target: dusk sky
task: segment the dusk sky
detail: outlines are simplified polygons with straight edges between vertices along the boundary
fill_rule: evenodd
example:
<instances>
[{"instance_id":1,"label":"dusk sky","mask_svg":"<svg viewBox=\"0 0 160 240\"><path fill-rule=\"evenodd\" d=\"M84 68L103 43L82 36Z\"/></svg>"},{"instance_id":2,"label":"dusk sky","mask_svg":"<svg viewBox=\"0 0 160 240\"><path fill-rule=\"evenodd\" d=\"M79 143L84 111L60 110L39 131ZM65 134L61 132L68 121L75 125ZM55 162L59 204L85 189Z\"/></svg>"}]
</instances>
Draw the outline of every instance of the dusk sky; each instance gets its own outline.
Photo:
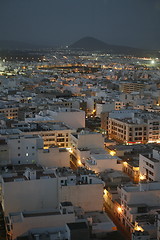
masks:
<instances>
[{"instance_id":1,"label":"dusk sky","mask_svg":"<svg viewBox=\"0 0 160 240\"><path fill-rule=\"evenodd\" d=\"M92 36L111 44L122 45L155 49L160 49L160 0L0 0L0 40L13 40L32 43L53 45L58 44L70 44L86 36Z\"/></svg>"}]
</instances>

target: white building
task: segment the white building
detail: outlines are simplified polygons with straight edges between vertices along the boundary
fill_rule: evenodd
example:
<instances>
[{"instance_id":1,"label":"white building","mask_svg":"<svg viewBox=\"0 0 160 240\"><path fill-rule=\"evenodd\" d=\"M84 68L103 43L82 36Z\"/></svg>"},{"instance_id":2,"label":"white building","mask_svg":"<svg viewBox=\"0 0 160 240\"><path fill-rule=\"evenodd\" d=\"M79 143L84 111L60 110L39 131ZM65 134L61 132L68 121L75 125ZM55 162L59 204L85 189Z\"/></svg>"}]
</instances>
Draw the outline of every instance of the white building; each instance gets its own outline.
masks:
<instances>
[{"instance_id":1,"label":"white building","mask_svg":"<svg viewBox=\"0 0 160 240\"><path fill-rule=\"evenodd\" d=\"M92 226L92 234L95 234L97 238L103 237L107 236L107 233L110 233L117 230L117 227L115 225L108 216L105 212L87 212L89 213L85 213L85 218L89 221L89 225Z\"/></svg>"},{"instance_id":2,"label":"white building","mask_svg":"<svg viewBox=\"0 0 160 240\"><path fill-rule=\"evenodd\" d=\"M74 211L73 206L70 202L65 202L60 204L59 209L48 209L36 211L31 211L17 212L11 213L8 215L7 234L11 235L13 240L17 239L18 236L27 235L33 230L36 229L46 228L46 232L49 228L58 228L60 233L61 228L65 226L65 224L75 222L75 215Z\"/></svg>"},{"instance_id":3,"label":"white building","mask_svg":"<svg viewBox=\"0 0 160 240\"><path fill-rule=\"evenodd\" d=\"M154 221L156 213L155 215L156 210L160 209L160 186L159 182L155 182L143 183L142 182L138 184L140 185L133 185L121 187L119 190L121 202L120 208L119 206L116 210L116 211L125 227L131 231L136 230L143 230L141 231L147 230L147 216L152 215L154 215ZM143 225L141 225L141 222L143 222ZM144 224L144 229L143 227ZM154 230L155 232L155 227Z\"/></svg>"},{"instance_id":4,"label":"white building","mask_svg":"<svg viewBox=\"0 0 160 240\"><path fill-rule=\"evenodd\" d=\"M72 133L71 136L71 140L70 138L71 144L71 151L73 155L77 158L77 160L83 163L84 163L87 158L90 157L90 151L93 149L104 149L104 140L102 134L93 132L86 130L82 130L81 132L77 133Z\"/></svg>"},{"instance_id":5,"label":"white building","mask_svg":"<svg viewBox=\"0 0 160 240\"><path fill-rule=\"evenodd\" d=\"M109 137L115 139L120 142L127 143L125 144L146 143L152 143L154 142L159 143L160 139L160 119L159 115L152 113L147 112L138 110L122 110L120 111L114 111L110 113L109 114L108 126L109 132Z\"/></svg>"},{"instance_id":6,"label":"white building","mask_svg":"<svg viewBox=\"0 0 160 240\"><path fill-rule=\"evenodd\" d=\"M55 167L70 167L70 156L68 151L64 148L59 148L55 146L54 146L47 149L38 149L38 158L37 162L41 165L45 167L50 167L48 168Z\"/></svg>"},{"instance_id":7,"label":"white building","mask_svg":"<svg viewBox=\"0 0 160 240\"><path fill-rule=\"evenodd\" d=\"M63 122L68 125L72 128L74 129L83 128L85 127L85 112L81 110L77 109L63 108L59 108L59 109L55 111L47 110L44 111L39 113L39 115L36 115L35 118L29 119L31 118L26 118L25 121L28 122L32 122L32 121L36 122L45 121L45 118L50 119L50 121L56 121Z\"/></svg>"},{"instance_id":8,"label":"white building","mask_svg":"<svg viewBox=\"0 0 160 240\"><path fill-rule=\"evenodd\" d=\"M23 135L30 135L31 133L35 135L39 135L43 138L44 144L44 148L48 148L55 145L61 148L66 148L70 147L70 133L73 132L73 129L72 129L67 125L62 122L56 122L50 121L52 122L45 121L47 122L41 121L43 122L36 122L24 123L26 124L19 122L20 123L13 125L17 128L21 130Z\"/></svg>"},{"instance_id":9,"label":"white building","mask_svg":"<svg viewBox=\"0 0 160 240\"><path fill-rule=\"evenodd\" d=\"M56 208L58 205L58 192L57 179L52 171L52 173L45 172L42 168L35 165L22 165L18 166L14 166L13 170L12 172L4 173L2 179L2 205L4 212L5 217L10 213L14 212L29 211L34 211L42 209L52 208Z\"/></svg>"},{"instance_id":10,"label":"white building","mask_svg":"<svg viewBox=\"0 0 160 240\"><path fill-rule=\"evenodd\" d=\"M103 189L104 185L102 180L97 177L93 172L81 168L74 173L70 168L66 168L48 169L45 170L39 166L33 165L16 165L12 167L12 170L7 169L2 175L2 205L4 212L5 216L13 212L34 211L43 209L56 208L58 207L59 202L63 202L68 201L72 202L74 206L82 207L86 211L101 211L103 206ZM29 199L33 199L30 201Z\"/></svg>"},{"instance_id":11,"label":"white building","mask_svg":"<svg viewBox=\"0 0 160 240\"><path fill-rule=\"evenodd\" d=\"M103 172L103 171L111 169L116 170L122 170L122 166L121 161L117 156L111 156L110 154L104 153L103 153L91 154L89 158L85 161L85 167L91 170L97 172L95 173Z\"/></svg>"},{"instance_id":12,"label":"white building","mask_svg":"<svg viewBox=\"0 0 160 240\"><path fill-rule=\"evenodd\" d=\"M37 149L42 148L43 148L43 139L38 135L33 135L33 134L25 136L18 134L17 133L12 135L8 136L9 132L7 130L0 136L3 136L3 142L1 139L0 150L1 151L0 158L0 165L13 164L29 164L36 163L37 161Z\"/></svg>"},{"instance_id":13,"label":"white building","mask_svg":"<svg viewBox=\"0 0 160 240\"><path fill-rule=\"evenodd\" d=\"M33 135L34 134L30 135L23 136L23 135L16 136L12 136L7 139L9 151L9 158L11 163L14 164L32 164L37 162L37 149L43 147L43 139L38 135Z\"/></svg>"},{"instance_id":14,"label":"white building","mask_svg":"<svg viewBox=\"0 0 160 240\"><path fill-rule=\"evenodd\" d=\"M59 191L59 198L61 202L65 201L69 201L73 203L73 205L79 207L83 208L85 212L94 211L102 211L103 205L103 189L104 185L103 181L96 176L93 172L83 168L79 168L76 176L71 170L63 168L56 171L56 172L60 186Z\"/></svg>"},{"instance_id":15,"label":"white building","mask_svg":"<svg viewBox=\"0 0 160 240\"><path fill-rule=\"evenodd\" d=\"M151 181L160 181L160 150L158 146L157 149L153 149L153 152L149 154L143 154L145 155L140 154L139 157L139 166L140 176L143 180L144 179Z\"/></svg>"},{"instance_id":16,"label":"white building","mask_svg":"<svg viewBox=\"0 0 160 240\"><path fill-rule=\"evenodd\" d=\"M102 112L110 112L114 110L118 110L122 109L125 105L123 102L119 101L107 102L105 101L101 103L96 103L96 116L99 117L100 117Z\"/></svg>"}]
</instances>

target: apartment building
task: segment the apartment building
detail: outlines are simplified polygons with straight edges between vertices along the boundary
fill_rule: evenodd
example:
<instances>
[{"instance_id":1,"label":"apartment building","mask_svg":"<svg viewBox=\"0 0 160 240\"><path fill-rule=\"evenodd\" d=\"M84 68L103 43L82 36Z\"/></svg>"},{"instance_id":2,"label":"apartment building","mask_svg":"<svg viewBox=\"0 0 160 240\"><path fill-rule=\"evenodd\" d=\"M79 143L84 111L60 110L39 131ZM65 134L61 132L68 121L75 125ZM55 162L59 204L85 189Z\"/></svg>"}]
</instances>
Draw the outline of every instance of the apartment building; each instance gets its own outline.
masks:
<instances>
[{"instance_id":1,"label":"apartment building","mask_svg":"<svg viewBox=\"0 0 160 240\"><path fill-rule=\"evenodd\" d=\"M21 130L23 135L28 135L32 134L35 135L39 135L43 138L44 144L44 148L48 148L54 145L55 145L61 148L69 148L70 146L70 142L69 137L70 139L70 133L74 131L67 125L62 122L52 122L54 121L49 122L45 121L47 122L34 122L26 123L20 122L16 124L13 125L13 127Z\"/></svg>"},{"instance_id":2,"label":"apartment building","mask_svg":"<svg viewBox=\"0 0 160 240\"><path fill-rule=\"evenodd\" d=\"M43 139L38 135L33 134L27 135L23 135L22 132L10 131L14 129L12 129L6 130L1 130L0 132L1 136L0 147L0 165L4 166L10 164L29 164L36 163L37 161L37 151L39 148L43 148ZM15 134L11 133L15 132Z\"/></svg>"},{"instance_id":3,"label":"apartment building","mask_svg":"<svg viewBox=\"0 0 160 240\"><path fill-rule=\"evenodd\" d=\"M139 167L138 161L134 160L136 161L130 160L132 161L125 161L123 162L123 166L122 168L123 172L127 174L134 183L139 183L140 180Z\"/></svg>"},{"instance_id":4,"label":"apartment building","mask_svg":"<svg viewBox=\"0 0 160 240\"><path fill-rule=\"evenodd\" d=\"M122 110L124 111L119 111L110 113L108 122L109 126L108 125L109 133L109 137L114 139L120 142L128 144L143 143L150 143L157 142L158 144L160 137L160 117L156 114L143 111L137 112L133 110Z\"/></svg>"},{"instance_id":5,"label":"apartment building","mask_svg":"<svg viewBox=\"0 0 160 240\"><path fill-rule=\"evenodd\" d=\"M54 173L45 171L42 167L34 164L26 165L16 165L12 166L12 169L7 168L2 175L2 205L5 217L9 215L8 214L13 212L30 211L34 211L42 209L52 208L56 208L58 205L57 184L57 179ZM32 201L28 200L32 198Z\"/></svg>"},{"instance_id":6,"label":"apartment building","mask_svg":"<svg viewBox=\"0 0 160 240\"><path fill-rule=\"evenodd\" d=\"M57 208L60 201L61 202L68 201L73 203L74 206L81 207L87 212L90 211L101 211L103 207L103 191L104 185L102 180L100 179L91 171L81 168L74 172L72 169L63 167L64 168L50 169L44 169L39 165L32 164L28 165L13 165L12 168L5 168L4 172L2 172L2 196L1 198L4 215L7 216L12 212L35 211L46 209L50 209ZM31 197L32 201L28 201Z\"/></svg>"},{"instance_id":7,"label":"apartment building","mask_svg":"<svg viewBox=\"0 0 160 240\"><path fill-rule=\"evenodd\" d=\"M15 107L11 105L6 105L8 106L0 106L0 115L1 115L7 118L8 119L18 119L18 112L19 108L17 107Z\"/></svg>"},{"instance_id":8,"label":"apartment building","mask_svg":"<svg viewBox=\"0 0 160 240\"><path fill-rule=\"evenodd\" d=\"M141 231L150 230L149 225L148 228L147 227L149 219L151 220L151 216L153 221L153 223L155 223L155 219L156 212L159 208L160 204L159 193L160 195L160 187L159 182L150 182L148 183L142 182L138 184L140 185L130 185L119 188L119 191L121 203L119 207L119 208L116 209L116 213L119 217L121 221L125 228L132 232L133 231L138 229ZM157 229L155 224L152 224L152 234L156 235L156 233Z\"/></svg>"},{"instance_id":9,"label":"apartment building","mask_svg":"<svg viewBox=\"0 0 160 240\"><path fill-rule=\"evenodd\" d=\"M120 83L119 90L122 92L128 93L140 91L143 87L144 89L144 83L140 82L127 82L129 81Z\"/></svg>"},{"instance_id":10,"label":"apartment building","mask_svg":"<svg viewBox=\"0 0 160 240\"><path fill-rule=\"evenodd\" d=\"M45 229L48 233L52 228L52 232L55 232L56 229L59 230L59 237L61 234L62 230L65 226L67 224L71 223L75 223L76 219L73 206L72 203L68 202L63 202L61 203L60 203L57 209L51 208L53 209L43 209L35 211L27 211L10 213L7 217L8 221L6 225L7 229L7 234L11 236L13 240L14 240L23 235L28 235L32 231L36 231L40 232L40 230ZM37 237L41 234L35 234ZM64 234L66 235L65 238L68 234ZM54 237L54 233L53 236L51 237Z\"/></svg>"},{"instance_id":11,"label":"apartment building","mask_svg":"<svg viewBox=\"0 0 160 240\"><path fill-rule=\"evenodd\" d=\"M47 168L56 167L70 167L70 155L69 151L65 148L60 148L56 146L53 146L47 149L42 148L40 149L39 147L38 151L37 155L38 155L37 159L37 163L43 166L44 167L49 167Z\"/></svg>"},{"instance_id":12,"label":"apartment building","mask_svg":"<svg viewBox=\"0 0 160 240\"><path fill-rule=\"evenodd\" d=\"M104 141L101 133L92 132L87 130L82 130L79 132L75 133L71 133L71 139L70 137L71 146L70 144L71 150L71 152L74 156L78 160L83 163L84 163L86 159L90 156L90 150L93 149L103 149L104 147Z\"/></svg>"},{"instance_id":13,"label":"apartment building","mask_svg":"<svg viewBox=\"0 0 160 240\"><path fill-rule=\"evenodd\" d=\"M110 112L114 110L120 110L125 107L125 103L124 103L121 101L113 101L111 102L103 101L100 103L96 103L96 116L99 117L100 117L103 112Z\"/></svg>"},{"instance_id":14,"label":"apartment building","mask_svg":"<svg viewBox=\"0 0 160 240\"><path fill-rule=\"evenodd\" d=\"M111 169L114 170L122 170L122 161L116 156L111 156L111 155L106 153L106 152L103 153L96 151L95 155L92 151L90 156L85 162L85 167L91 170L96 172L97 173L103 172L103 171Z\"/></svg>"},{"instance_id":15,"label":"apartment building","mask_svg":"<svg viewBox=\"0 0 160 240\"><path fill-rule=\"evenodd\" d=\"M65 122L63 123L74 129L83 128L85 127L85 112L81 110L77 109L69 108L59 108L53 111L51 110L45 110L38 113L40 114L35 115L35 118L26 118L25 121L28 122L46 122L47 118L51 123L51 121L58 122Z\"/></svg>"},{"instance_id":16,"label":"apartment building","mask_svg":"<svg viewBox=\"0 0 160 240\"><path fill-rule=\"evenodd\" d=\"M152 153L146 154L140 154L139 157L139 164L140 178L144 180L151 181L160 181L160 149L158 146L154 149L153 149Z\"/></svg>"},{"instance_id":17,"label":"apartment building","mask_svg":"<svg viewBox=\"0 0 160 240\"><path fill-rule=\"evenodd\" d=\"M74 206L81 207L85 212L98 211L102 211L103 205L103 191L104 185L103 181L99 178L97 176L93 171L88 170L84 168L78 168L76 172L76 174L70 169L64 168L60 168L62 169L57 169L56 174L59 184L59 198L61 202L65 201L69 201L73 203Z\"/></svg>"}]
</instances>

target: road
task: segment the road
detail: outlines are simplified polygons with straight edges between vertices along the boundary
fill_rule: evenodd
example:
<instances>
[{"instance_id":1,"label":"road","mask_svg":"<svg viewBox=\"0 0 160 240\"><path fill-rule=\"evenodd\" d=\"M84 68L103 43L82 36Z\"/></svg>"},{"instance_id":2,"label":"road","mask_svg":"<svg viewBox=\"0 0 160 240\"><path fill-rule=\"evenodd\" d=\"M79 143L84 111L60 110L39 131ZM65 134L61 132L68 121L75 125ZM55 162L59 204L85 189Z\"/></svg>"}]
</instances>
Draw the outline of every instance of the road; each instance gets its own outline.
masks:
<instances>
[{"instance_id":1,"label":"road","mask_svg":"<svg viewBox=\"0 0 160 240\"><path fill-rule=\"evenodd\" d=\"M0 204L0 240L6 240L6 231L5 227L4 218L2 207Z\"/></svg>"},{"instance_id":2,"label":"road","mask_svg":"<svg viewBox=\"0 0 160 240\"><path fill-rule=\"evenodd\" d=\"M118 231L120 231L123 236L126 240L130 240L131 239L131 235L130 232L129 232L125 229L123 225L120 221L117 216L115 216L111 210L105 202L104 205L105 210L109 217L117 227Z\"/></svg>"}]
</instances>

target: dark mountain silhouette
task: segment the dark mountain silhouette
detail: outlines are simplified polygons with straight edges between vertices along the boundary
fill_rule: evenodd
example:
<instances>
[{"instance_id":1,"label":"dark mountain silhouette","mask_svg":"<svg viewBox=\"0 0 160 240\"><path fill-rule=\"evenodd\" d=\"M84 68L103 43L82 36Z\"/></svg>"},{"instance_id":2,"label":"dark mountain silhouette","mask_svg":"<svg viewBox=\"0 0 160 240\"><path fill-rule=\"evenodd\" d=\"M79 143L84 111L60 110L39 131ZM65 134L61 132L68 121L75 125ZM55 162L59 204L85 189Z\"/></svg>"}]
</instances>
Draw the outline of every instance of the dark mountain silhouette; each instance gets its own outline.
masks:
<instances>
[{"instance_id":1,"label":"dark mountain silhouette","mask_svg":"<svg viewBox=\"0 0 160 240\"><path fill-rule=\"evenodd\" d=\"M77 41L71 45L69 47L73 49L78 49L93 50L106 50L104 49L109 48L109 45L102 41L92 37L85 37Z\"/></svg>"},{"instance_id":2,"label":"dark mountain silhouette","mask_svg":"<svg viewBox=\"0 0 160 240\"><path fill-rule=\"evenodd\" d=\"M156 56L160 55L158 52L158 51L142 49L125 46L121 46L108 44L98 39L91 37L85 37L81 39L69 46L70 49L80 50L84 49L82 50L92 51L90 50L99 51L104 51L108 53L119 54L123 54L139 56L147 56L151 57L152 56Z\"/></svg>"}]
</instances>

